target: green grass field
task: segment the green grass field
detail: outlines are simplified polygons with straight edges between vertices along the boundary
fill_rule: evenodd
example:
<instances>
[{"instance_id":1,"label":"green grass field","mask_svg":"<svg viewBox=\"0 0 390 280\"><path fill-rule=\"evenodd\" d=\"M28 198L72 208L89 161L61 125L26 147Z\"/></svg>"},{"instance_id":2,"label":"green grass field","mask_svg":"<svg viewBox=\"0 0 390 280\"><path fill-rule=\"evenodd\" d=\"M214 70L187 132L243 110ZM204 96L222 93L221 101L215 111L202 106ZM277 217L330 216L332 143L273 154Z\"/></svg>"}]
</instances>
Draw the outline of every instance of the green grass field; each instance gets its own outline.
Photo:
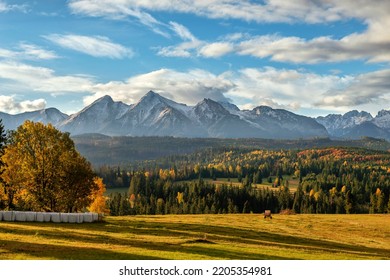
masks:
<instances>
[{"instance_id":1,"label":"green grass field","mask_svg":"<svg viewBox=\"0 0 390 280\"><path fill-rule=\"evenodd\" d=\"M234 214L230 215L182 215L106 217L105 222L90 224L67 224L0 222L0 259L108 259L263 259L390 259L390 215L274 215L273 220L264 220L261 215L251 214Z\"/></svg>"}]
</instances>

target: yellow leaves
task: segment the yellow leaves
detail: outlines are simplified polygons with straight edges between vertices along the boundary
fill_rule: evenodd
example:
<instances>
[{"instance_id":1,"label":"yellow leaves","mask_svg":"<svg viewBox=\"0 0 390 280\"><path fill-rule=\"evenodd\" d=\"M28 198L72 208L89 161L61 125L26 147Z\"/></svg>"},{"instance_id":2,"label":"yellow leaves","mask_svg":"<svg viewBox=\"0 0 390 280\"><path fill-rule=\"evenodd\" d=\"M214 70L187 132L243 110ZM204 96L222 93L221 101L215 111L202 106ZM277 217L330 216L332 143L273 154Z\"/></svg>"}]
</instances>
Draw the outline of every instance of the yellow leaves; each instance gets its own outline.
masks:
<instances>
[{"instance_id":1,"label":"yellow leaves","mask_svg":"<svg viewBox=\"0 0 390 280\"><path fill-rule=\"evenodd\" d=\"M344 185L341 189L342 194L343 193L346 193L347 191L347 187Z\"/></svg>"},{"instance_id":2,"label":"yellow leaves","mask_svg":"<svg viewBox=\"0 0 390 280\"><path fill-rule=\"evenodd\" d=\"M320 192L315 192L314 197L315 200L318 201L320 194Z\"/></svg>"},{"instance_id":3,"label":"yellow leaves","mask_svg":"<svg viewBox=\"0 0 390 280\"><path fill-rule=\"evenodd\" d=\"M159 172L159 177L164 180L169 179L167 178L172 178L170 179L175 180L176 176L176 173L174 169L160 169Z\"/></svg>"},{"instance_id":4,"label":"yellow leaves","mask_svg":"<svg viewBox=\"0 0 390 280\"><path fill-rule=\"evenodd\" d=\"M329 191L332 196L335 196L337 193L337 189L338 188L334 187Z\"/></svg>"},{"instance_id":5,"label":"yellow leaves","mask_svg":"<svg viewBox=\"0 0 390 280\"><path fill-rule=\"evenodd\" d=\"M380 189L381 188L377 188L375 194L377 197L381 196L381 192L382 193Z\"/></svg>"},{"instance_id":6,"label":"yellow leaves","mask_svg":"<svg viewBox=\"0 0 390 280\"><path fill-rule=\"evenodd\" d=\"M133 208L134 208L135 204L136 198L134 194L131 194L130 197L129 201L130 203L130 207Z\"/></svg>"},{"instance_id":7,"label":"yellow leaves","mask_svg":"<svg viewBox=\"0 0 390 280\"><path fill-rule=\"evenodd\" d=\"M224 171L225 169L225 168L224 164L220 163L214 166L215 170L219 171L220 172Z\"/></svg>"},{"instance_id":8,"label":"yellow leaves","mask_svg":"<svg viewBox=\"0 0 390 280\"><path fill-rule=\"evenodd\" d=\"M193 167L195 168L193 169L195 174L199 174L200 172L200 166L201 165L197 164Z\"/></svg>"},{"instance_id":9,"label":"yellow leaves","mask_svg":"<svg viewBox=\"0 0 390 280\"><path fill-rule=\"evenodd\" d=\"M314 189L311 189L310 193L309 194L310 197L313 197L315 194L316 193Z\"/></svg>"},{"instance_id":10,"label":"yellow leaves","mask_svg":"<svg viewBox=\"0 0 390 280\"><path fill-rule=\"evenodd\" d=\"M170 169L169 171L169 175L172 180L175 180L176 176L176 173L174 169Z\"/></svg>"},{"instance_id":11,"label":"yellow leaves","mask_svg":"<svg viewBox=\"0 0 390 280\"><path fill-rule=\"evenodd\" d=\"M92 202L88 208L89 211L92 212L108 214L110 213L110 211L107 207L106 202L107 198L104 195L106 188L105 184L103 183L103 179L98 177L94 177L94 182L97 186L98 187L91 195Z\"/></svg>"},{"instance_id":12,"label":"yellow leaves","mask_svg":"<svg viewBox=\"0 0 390 280\"><path fill-rule=\"evenodd\" d=\"M11 144L9 144L2 159L6 162L7 167L2 177L7 184L8 191L12 194L15 194L15 201L19 206L37 211L76 211L85 207L89 204L88 198L95 185L92 183L93 173L90 165L76 150L74 144L67 133L63 133L56 129L51 125L47 125L26 121L23 125L19 126L12 136ZM9 195L9 205L13 204L12 197ZM23 196L19 195L22 190L24 192ZM16 197L20 197L19 201L16 201Z\"/></svg>"},{"instance_id":13,"label":"yellow leaves","mask_svg":"<svg viewBox=\"0 0 390 280\"><path fill-rule=\"evenodd\" d=\"M178 192L177 194L177 198L176 196L178 204L181 204L183 201L183 194L184 196L183 192Z\"/></svg>"}]
</instances>

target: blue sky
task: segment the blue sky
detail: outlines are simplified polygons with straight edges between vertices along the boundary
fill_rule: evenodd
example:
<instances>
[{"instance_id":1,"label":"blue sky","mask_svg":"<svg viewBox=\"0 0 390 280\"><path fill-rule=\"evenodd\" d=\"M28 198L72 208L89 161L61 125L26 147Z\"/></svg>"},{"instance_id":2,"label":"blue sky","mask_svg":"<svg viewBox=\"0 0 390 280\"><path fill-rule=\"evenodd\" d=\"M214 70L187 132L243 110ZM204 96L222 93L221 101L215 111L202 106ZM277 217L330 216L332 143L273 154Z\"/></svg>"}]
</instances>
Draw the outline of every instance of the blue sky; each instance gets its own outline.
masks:
<instances>
[{"instance_id":1,"label":"blue sky","mask_svg":"<svg viewBox=\"0 0 390 280\"><path fill-rule=\"evenodd\" d=\"M115 100L133 104L151 89L179 102L193 105L204 98L231 101L243 109L252 109L260 104L313 116L346 112L353 109L364 110L375 115L380 109L390 109L390 1L371 0L297 0L293 1L273 0L262 1L202 0L197 1L175 0L99 0L39 0L34 1L12 0L0 0L0 111L12 113L55 107L66 113L76 112L100 97L109 94Z\"/></svg>"}]
</instances>

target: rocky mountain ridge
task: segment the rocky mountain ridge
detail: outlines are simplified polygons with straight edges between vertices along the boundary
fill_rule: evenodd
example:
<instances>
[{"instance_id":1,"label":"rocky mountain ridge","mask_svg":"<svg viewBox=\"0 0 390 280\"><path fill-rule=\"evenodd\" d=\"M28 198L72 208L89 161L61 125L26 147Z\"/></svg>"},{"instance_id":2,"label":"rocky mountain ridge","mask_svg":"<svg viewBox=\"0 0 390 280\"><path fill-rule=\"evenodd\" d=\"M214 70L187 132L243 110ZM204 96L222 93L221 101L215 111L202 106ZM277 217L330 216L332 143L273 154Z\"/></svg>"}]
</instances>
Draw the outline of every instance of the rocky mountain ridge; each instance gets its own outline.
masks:
<instances>
[{"instance_id":1,"label":"rocky mountain ridge","mask_svg":"<svg viewBox=\"0 0 390 280\"><path fill-rule=\"evenodd\" d=\"M390 110L381 110L375 118L366 112L351 111L343 115L332 114L324 117L312 118L295 114L286 110L276 109L266 106L259 106L251 110L240 110L236 105L226 102L220 102L205 98L194 106L178 103L162 96L150 90L136 104L128 105L122 102L116 102L109 96L102 97L80 111L69 116L54 108L12 115L0 112L0 116L6 129L15 129L26 120L39 121L46 124L51 123L59 129L75 135L90 133L99 133L111 136L164 136L187 137L236 138L300 139L332 137L339 138L357 139L366 136L378 138L390 139Z\"/></svg>"}]
</instances>

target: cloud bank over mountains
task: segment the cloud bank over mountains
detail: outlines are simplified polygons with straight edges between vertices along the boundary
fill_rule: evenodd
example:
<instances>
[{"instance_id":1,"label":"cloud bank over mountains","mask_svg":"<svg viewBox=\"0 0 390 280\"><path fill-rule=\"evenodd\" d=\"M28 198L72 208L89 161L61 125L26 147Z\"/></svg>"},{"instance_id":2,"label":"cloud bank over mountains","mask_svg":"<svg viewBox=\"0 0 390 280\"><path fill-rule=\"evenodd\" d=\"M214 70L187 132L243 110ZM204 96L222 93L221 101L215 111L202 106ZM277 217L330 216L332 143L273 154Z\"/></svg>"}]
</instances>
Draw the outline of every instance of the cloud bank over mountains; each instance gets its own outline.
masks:
<instances>
[{"instance_id":1,"label":"cloud bank over mountains","mask_svg":"<svg viewBox=\"0 0 390 280\"><path fill-rule=\"evenodd\" d=\"M373 111L366 105L372 103L385 104L389 99L389 84L390 70L383 70L355 76L319 75L311 72L268 67L262 68L247 68L236 71L229 71L216 75L208 71L197 69L182 72L171 69L162 69L134 76L122 81L110 81L106 83L97 83L93 77L78 75L58 75L51 69L40 67L35 67L24 63L6 62L0 62L0 78L7 80L7 86L17 88L20 92L30 90L41 92L51 95L69 93L84 93L84 105L88 105L98 98L108 94L115 100L131 104L140 98L147 90L153 90L164 94L168 97L187 104L194 104L202 98L209 98L220 101L233 101L241 108L249 109L257 105L269 105L276 108L282 108L296 111L302 108L310 108L315 107L324 108L336 112L346 111L350 106L358 108L364 107L368 111ZM18 108L23 111L23 106L9 105L17 102L17 96L11 99L0 96L0 110L5 112L16 113ZM35 102L38 106L33 109L40 109L45 102ZM244 100L238 104L237 100Z\"/></svg>"}]
</instances>

